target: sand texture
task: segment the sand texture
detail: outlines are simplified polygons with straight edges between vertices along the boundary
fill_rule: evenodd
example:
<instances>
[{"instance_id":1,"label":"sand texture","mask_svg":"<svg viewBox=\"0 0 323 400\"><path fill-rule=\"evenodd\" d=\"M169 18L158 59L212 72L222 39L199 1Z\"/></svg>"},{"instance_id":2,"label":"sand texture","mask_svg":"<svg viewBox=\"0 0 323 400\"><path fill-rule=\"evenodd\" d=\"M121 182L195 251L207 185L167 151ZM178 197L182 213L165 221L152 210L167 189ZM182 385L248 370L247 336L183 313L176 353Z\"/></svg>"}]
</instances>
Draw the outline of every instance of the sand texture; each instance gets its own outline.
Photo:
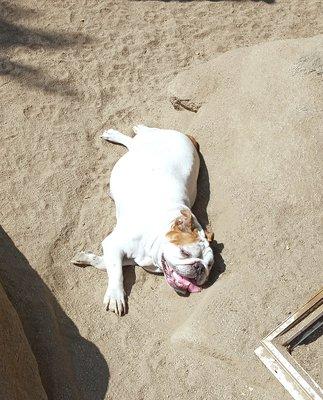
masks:
<instances>
[{"instance_id":1,"label":"sand texture","mask_svg":"<svg viewBox=\"0 0 323 400\"><path fill-rule=\"evenodd\" d=\"M322 121L322 38L319 34L320 1L277 1L273 3L246 1L120 1L49 2L28 0L20 3L0 2L0 115L1 137L0 157L1 187L0 195L1 239L0 281L17 313L37 363L43 387L49 400L223 399L286 400L290 397L253 354L261 338L318 291L322 275L319 260L320 161L318 137ZM215 235L216 264L208 287L199 294L181 298L165 284L163 277L151 275L138 268L125 269L125 285L129 300L129 314L120 319L105 310L102 301L106 286L106 274L90 268L76 268L69 262L76 252L87 249L99 252L101 240L113 229L115 221L114 205L107 195L109 172L126 149L103 142L98 138L103 128L113 127L130 134L131 126L139 123L180 130L197 138L203 155L196 212L202 223L211 222ZM10 304L5 302L1 316L10 311ZM32 357L25 346L26 365Z\"/></svg>"}]
</instances>

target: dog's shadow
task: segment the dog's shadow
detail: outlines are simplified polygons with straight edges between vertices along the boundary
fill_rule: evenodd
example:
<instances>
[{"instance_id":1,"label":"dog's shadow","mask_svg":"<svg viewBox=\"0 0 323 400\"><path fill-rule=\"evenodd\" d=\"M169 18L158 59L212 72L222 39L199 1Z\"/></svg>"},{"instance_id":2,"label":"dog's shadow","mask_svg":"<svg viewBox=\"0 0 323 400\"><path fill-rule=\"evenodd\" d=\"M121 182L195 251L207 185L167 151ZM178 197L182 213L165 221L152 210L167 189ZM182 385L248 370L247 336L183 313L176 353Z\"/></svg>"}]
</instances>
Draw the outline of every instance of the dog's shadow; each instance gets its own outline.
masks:
<instances>
[{"instance_id":1,"label":"dog's shadow","mask_svg":"<svg viewBox=\"0 0 323 400\"><path fill-rule=\"evenodd\" d=\"M203 156L199 151L200 163L200 167L197 185L197 196L192 210L197 219L204 229L210 224L207 212L207 208L210 198L210 184L208 170ZM223 258L221 254L224 248L224 243L219 243L215 240L213 240L209 243L214 255L214 265L210 273L207 283L202 287L206 288L212 286L223 272L225 271L226 265Z\"/></svg>"},{"instance_id":2,"label":"dog's shadow","mask_svg":"<svg viewBox=\"0 0 323 400\"><path fill-rule=\"evenodd\" d=\"M212 249L214 256L214 264L210 272L210 274L208 280L202 287L207 288L213 285L217 280L221 274L225 272L226 266L226 265L223 258L221 254L224 248L224 247L223 243L217 243L214 239L211 243L210 241L210 246Z\"/></svg>"},{"instance_id":3,"label":"dog's shadow","mask_svg":"<svg viewBox=\"0 0 323 400\"><path fill-rule=\"evenodd\" d=\"M138 266L124 266L123 268L124 286L124 290L126 294L127 298L129 298L133 287L136 281L136 277L135 268L138 268Z\"/></svg>"}]
</instances>

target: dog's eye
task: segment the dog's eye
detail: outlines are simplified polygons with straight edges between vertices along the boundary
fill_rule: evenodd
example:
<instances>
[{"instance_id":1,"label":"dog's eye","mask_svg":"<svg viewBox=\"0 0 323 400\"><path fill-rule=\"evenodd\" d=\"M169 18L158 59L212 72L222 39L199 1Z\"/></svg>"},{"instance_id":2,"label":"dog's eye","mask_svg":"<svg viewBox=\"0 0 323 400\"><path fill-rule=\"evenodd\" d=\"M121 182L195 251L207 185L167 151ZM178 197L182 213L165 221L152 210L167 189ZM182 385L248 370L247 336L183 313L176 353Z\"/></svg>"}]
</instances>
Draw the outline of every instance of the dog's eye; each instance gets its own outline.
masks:
<instances>
[{"instance_id":1,"label":"dog's eye","mask_svg":"<svg viewBox=\"0 0 323 400\"><path fill-rule=\"evenodd\" d=\"M182 249L180 251L182 256L185 257L189 257L192 255L190 253Z\"/></svg>"}]
</instances>

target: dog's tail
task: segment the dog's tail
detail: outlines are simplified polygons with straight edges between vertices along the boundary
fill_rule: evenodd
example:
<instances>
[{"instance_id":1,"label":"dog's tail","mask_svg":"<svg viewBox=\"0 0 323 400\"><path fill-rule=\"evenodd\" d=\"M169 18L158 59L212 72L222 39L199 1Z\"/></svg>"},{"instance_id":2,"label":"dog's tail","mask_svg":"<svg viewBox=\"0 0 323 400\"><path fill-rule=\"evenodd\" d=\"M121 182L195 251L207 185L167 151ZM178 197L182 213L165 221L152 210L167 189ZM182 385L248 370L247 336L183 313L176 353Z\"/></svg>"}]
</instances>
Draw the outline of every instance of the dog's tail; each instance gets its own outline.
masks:
<instances>
[{"instance_id":1,"label":"dog's tail","mask_svg":"<svg viewBox=\"0 0 323 400\"><path fill-rule=\"evenodd\" d=\"M150 130L153 128L150 128L144 125L140 124L135 126L134 125L133 130L135 134L138 134L143 133L148 131L146 130Z\"/></svg>"}]
</instances>

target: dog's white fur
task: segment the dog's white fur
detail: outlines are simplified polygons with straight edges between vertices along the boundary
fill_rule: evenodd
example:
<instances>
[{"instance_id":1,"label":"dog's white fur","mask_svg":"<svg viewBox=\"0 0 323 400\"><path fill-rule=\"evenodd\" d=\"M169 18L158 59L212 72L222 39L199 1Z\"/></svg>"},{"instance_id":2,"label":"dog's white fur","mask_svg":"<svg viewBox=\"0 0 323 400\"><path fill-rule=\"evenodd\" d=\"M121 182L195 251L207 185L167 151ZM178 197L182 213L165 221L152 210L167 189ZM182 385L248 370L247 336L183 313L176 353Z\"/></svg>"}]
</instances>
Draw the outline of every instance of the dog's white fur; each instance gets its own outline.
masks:
<instances>
[{"instance_id":1,"label":"dog's white fur","mask_svg":"<svg viewBox=\"0 0 323 400\"><path fill-rule=\"evenodd\" d=\"M129 151L117 162L112 171L110 181L110 196L115 200L117 222L115 230L102 241L103 256L82 252L76 256L73 262L80 265L91 265L108 271L108 286L104 299L105 306L119 315L126 311L122 266L133 263L153 272L163 272L162 256L166 258L169 265L182 276L194 278L199 285L205 282L213 263L213 254L203 230L195 217L191 214L198 236L196 242L179 246L172 243L165 237L175 219L181 216L183 210L189 211L195 201L199 168L199 155L191 140L185 135L177 131L151 128L140 125L133 128L136 135L132 138L112 129L105 131L101 137L108 141L126 146ZM195 271L198 262L200 272Z\"/></svg>"}]
</instances>

